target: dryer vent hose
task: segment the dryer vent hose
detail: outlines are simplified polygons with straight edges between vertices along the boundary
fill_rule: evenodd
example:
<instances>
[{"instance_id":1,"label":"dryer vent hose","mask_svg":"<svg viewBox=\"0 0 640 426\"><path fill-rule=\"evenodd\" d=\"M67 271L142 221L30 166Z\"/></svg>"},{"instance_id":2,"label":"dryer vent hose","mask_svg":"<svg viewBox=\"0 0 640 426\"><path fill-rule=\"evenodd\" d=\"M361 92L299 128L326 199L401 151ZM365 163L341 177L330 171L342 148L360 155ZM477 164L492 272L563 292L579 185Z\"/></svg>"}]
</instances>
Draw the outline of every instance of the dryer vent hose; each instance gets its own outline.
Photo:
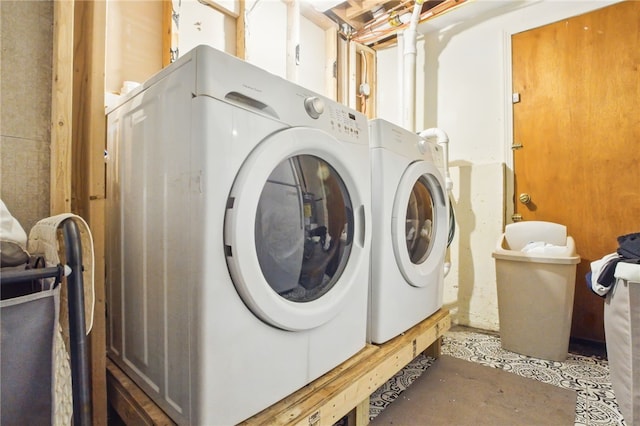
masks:
<instances>
[{"instance_id":1,"label":"dryer vent hose","mask_svg":"<svg viewBox=\"0 0 640 426\"><path fill-rule=\"evenodd\" d=\"M447 249L451 244L455 235L456 226L455 219L455 210L454 210L452 202L451 197L449 197L449 230L448 234Z\"/></svg>"},{"instance_id":2,"label":"dryer vent hose","mask_svg":"<svg viewBox=\"0 0 640 426\"><path fill-rule=\"evenodd\" d=\"M456 224L455 223L455 211L452 203L451 196L449 196L449 228L447 244L446 249L445 261L443 266L444 268L444 277L446 277L449 273L451 271L452 263L450 259L450 246L452 242L455 235Z\"/></svg>"}]
</instances>

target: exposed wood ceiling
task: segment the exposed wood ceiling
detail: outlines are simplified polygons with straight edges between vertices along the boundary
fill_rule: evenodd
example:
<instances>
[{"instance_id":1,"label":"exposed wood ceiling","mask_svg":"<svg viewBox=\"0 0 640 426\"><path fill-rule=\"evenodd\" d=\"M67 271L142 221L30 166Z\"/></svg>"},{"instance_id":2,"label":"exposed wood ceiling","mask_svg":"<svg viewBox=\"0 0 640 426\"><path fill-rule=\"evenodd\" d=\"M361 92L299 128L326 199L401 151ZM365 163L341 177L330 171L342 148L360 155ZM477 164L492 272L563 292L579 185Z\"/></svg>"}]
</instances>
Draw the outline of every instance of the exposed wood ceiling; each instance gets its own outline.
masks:
<instances>
[{"instance_id":1,"label":"exposed wood ceiling","mask_svg":"<svg viewBox=\"0 0 640 426\"><path fill-rule=\"evenodd\" d=\"M415 5L415 0L347 0L324 12L329 18L343 27L347 26L348 36L353 40L369 46L385 42L394 37L398 31L405 28ZM468 0L426 0L421 4L420 22L427 20L463 3Z\"/></svg>"}]
</instances>

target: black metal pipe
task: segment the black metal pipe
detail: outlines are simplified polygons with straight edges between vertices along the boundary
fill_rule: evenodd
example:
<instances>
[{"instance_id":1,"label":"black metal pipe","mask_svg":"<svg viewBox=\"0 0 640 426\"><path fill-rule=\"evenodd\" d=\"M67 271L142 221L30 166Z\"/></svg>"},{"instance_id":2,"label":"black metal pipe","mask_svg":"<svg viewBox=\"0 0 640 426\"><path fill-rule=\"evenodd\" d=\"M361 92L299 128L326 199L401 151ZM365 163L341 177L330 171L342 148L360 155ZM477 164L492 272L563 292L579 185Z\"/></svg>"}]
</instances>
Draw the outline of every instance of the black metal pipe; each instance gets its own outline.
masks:
<instances>
[{"instance_id":1,"label":"black metal pipe","mask_svg":"<svg viewBox=\"0 0 640 426\"><path fill-rule=\"evenodd\" d=\"M53 267L20 270L10 270L1 272L0 277L0 284L11 284L25 282L29 282L37 279L56 278L57 282L60 282L65 270L62 265L60 265Z\"/></svg>"},{"instance_id":2,"label":"black metal pipe","mask_svg":"<svg viewBox=\"0 0 640 426\"><path fill-rule=\"evenodd\" d=\"M63 230L67 264L71 269L71 274L67 277L69 326L73 399L73 424L77 426L90 426L92 421L89 364L89 354L85 326L85 313L82 250L81 241L78 228L73 219L69 218L63 222Z\"/></svg>"}]
</instances>

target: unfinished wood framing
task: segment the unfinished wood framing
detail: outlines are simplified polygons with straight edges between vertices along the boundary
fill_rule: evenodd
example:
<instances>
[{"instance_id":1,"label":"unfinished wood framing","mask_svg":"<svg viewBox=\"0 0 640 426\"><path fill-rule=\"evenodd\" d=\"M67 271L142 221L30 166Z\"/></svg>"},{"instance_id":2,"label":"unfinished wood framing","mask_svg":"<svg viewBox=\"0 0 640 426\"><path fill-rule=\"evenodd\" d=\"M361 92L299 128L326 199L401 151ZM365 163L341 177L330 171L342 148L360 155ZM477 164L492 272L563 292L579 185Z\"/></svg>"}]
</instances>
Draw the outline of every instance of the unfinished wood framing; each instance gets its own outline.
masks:
<instances>
[{"instance_id":1,"label":"unfinished wood framing","mask_svg":"<svg viewBox=\"0 0 640 426\"><path fill-rule=\"evenodd\" d=\"M246 17L245 0L237 0L238 8L238 16L236 19L236 56L241 59L246 59L246 36L247 32Z\"/></svg>"},{"instance_id":2,"label":"unfinished wood framing","mask_svg":"<svg viewBox=\"0 0 640 426\"><path fill-rule=\"evenodd\" d=\"M348 52L348 91L349 95L348 102L348 106L362 113L371 119L376 117L375 91L377 88L376 77L377 73L376 66L376 51L364 45L354 42L350 42Z\"/></svg>"},{"instance_id":3,"label":"unfinished wood framing","mask_svg":"<svg viewBox=\"0 0 640 426\"><path fill-rule=\"evenodd\" d=\"M338 28L338 24L329 18L329 17L313 8L311 4L305 1L297 0L300 1L300 11L302 15L307 19L312 22L319 27L326 30L332 28Z\"/></svg>"},{"instance_id":4,"label":"unfinished wood framing","mask_svg":"<svg viewBox=\"0 0 640 426\"><path fill-rule=\"evenodd\" d=\"M439 357L441 337L451 326L451 319L448 310L439 311L401 335L382 345L367 345L358 353L337 367L291 395L240 424L244 426L263 425L330 426L347 415L347 425L366 425L369 421L369 397L378 388L409 363L419 354L424 352L435 357ZM108 390L110 403L127 424L145 424L174 425L173 421L114 364L108 360Z\"/></svg>"},{"instance_id":5,"label":"unfinished wood framing","mask_svg":"<svg viewBox=\"0 0 640 426\"><path fill-rule=\"evenodd\" d=\"M50 168L51 172L50 187L50 214L54 215L71 211L72 190L71 186L72 164L72 123L73 59L74 37L74 1L55 0L53 10L53 55L51 117L51 157Z\"/></svg>"},{"instance_id":6,"label":"unfinished wood framing","mask_svg":"<svg viewBox=\"0 0 640 426\"><path fill-rule=\"evenodd\" d=\"M104 111L105 73L106 3L101 1L75 1L74 14L74 46L73 67L74 71L73 92L73 171L72 180L73 212L85 218L91 229L94 247L94 292L95 298L93 327L89 336L91 359L92 409L93 425L107 425L106 380L106 334L105 327L104 238L106 183L104 157L106 124Z\"/></svg>"},{"instance_id":7,"label":"unfinished wood framing","mask_svg":"<svg viewBox=\"0 0 640 426\"><path fill-rule=\"evenodd\" d=\"M230 9L224 5L230 2L220 2L213 0L197 0L202 4L209 6L214 9L232 18L236 19L244 14L244 4L241 8L238 1L233 2L233 9ZM241 1L244 3L244 0Z\"/></svg>"},{"instance_id":8,"label":"unfinished wood framing","mask_svg":"<svg viewBox=\"0 0 640 426\"><path fill-rule=\"evenodd\" d=\"M162 0L162 66L163 68L169 65L172 61L172 52L177 43L177 30L174 26L173 15L173 4L172 0Z\"/></svg>"},{"instance_id":9,"label":"unfinished wood framing","mask_svg":"<svg viewBox=\"0 0 640 426\"><path fill-rule=\"evenodd\" d=\"M246 31L245 0L236 0L234 3L236 10L230 10L223 5L213 0L197 0L202 4L210 7L234 19L236 23L236 49L235 56L241 59L246 59ZM177 48L179 35L178 30L173 20L173 2L170 0L163 0L162 21L162 31L163 35L162 40L162 66L165 67L172 62L172 55L173 49Z\"/></svg>"},{"instance_id":10,"label":"unfinished wood framing","mask_svg":"<svg viewBox=\"0 0 640 426\"><path fill-rule=\"evenodd\" d=\"M95 280L94 284L95 302L93 328L90 335L91 373L92 425L107 425L106 404L104 295L104 262L103 258L105 181L103 156L105 136L104 97L104 54L106 3L98 1L77 2L61 0L54 2L53 73L51 108L51 160L50 215L72 212L84 217L92 229L95 259Z\"/></svg>"},{"instance_id":11,"label":"unfinished wood framing","mask_svg":"<svg viewBox=\"0 0 640 426\"><path fill-rule=\"evenodd\" d=\"M361 28L363 24L361 17L370 13L371 11L380 7L387 1L385 0L349 0L343 4L336 7L332 8L334 14L357 30Z\"/></svg>"},{"instance_id":12,"label":"unfinished wood framing","mask_svg":"<svg viewBox=\"0 0 640 426\"><path fill-rule=\"evenodd\" d=\"M125 424L130 425L152 425L163 426L176 424L132 381L112 361L108 360L106 365L108 382L107 391L110 404L118 414Z\"/></svg>"}]
</instances>

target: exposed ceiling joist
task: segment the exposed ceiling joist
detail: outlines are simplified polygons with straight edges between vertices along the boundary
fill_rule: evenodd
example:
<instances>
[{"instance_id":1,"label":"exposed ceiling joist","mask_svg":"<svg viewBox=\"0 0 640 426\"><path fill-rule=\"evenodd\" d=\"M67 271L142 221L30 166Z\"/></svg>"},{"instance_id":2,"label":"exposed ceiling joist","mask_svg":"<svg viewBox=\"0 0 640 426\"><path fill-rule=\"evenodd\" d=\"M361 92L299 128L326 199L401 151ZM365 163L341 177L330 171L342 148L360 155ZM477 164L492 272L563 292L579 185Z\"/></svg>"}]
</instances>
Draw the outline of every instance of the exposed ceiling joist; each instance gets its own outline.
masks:
<instances>
[{"instance_id":1,"label":"exposed ceiling joist","mask_svg":"<svg viewBox=\"0 0 640 426\"><path fill-rule=\"evenodd\" d=\"M409 18L416 4L415 0L347 0L324 13L331 17L337 22L347 24L352 30L350 34L351 39L362 44L371 45L385 42L394 37L397 32L403 30L408 24ZM427 0L417 6L421 8L419 21L423 22L447 11L463 3L468 0Z\"/></svg>"}]
</instances>

